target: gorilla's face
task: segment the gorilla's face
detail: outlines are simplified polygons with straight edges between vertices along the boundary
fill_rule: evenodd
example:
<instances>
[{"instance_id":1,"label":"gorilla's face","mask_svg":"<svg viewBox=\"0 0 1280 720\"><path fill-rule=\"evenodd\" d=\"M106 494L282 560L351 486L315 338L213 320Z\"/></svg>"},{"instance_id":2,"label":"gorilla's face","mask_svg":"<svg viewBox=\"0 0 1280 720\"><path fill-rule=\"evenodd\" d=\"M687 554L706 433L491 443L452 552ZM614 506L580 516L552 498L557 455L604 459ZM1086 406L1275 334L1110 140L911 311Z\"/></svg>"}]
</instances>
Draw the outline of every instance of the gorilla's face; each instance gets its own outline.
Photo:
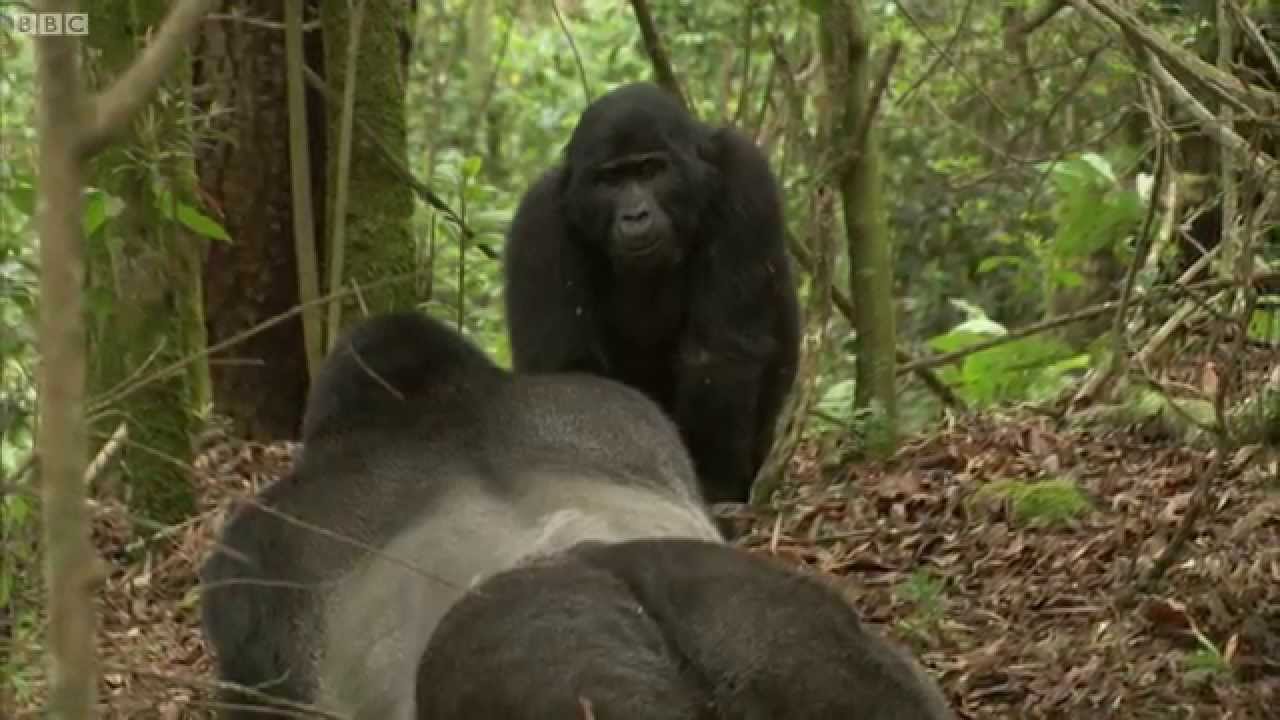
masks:
<instances>
[{"instance_id":1,"label":"gorilla's face","mask_svg":"<svg viewBox=\"0 0 1280 720\"><path fill-rule=\"evenodd\" d=\"M576 229L620 268L676 265L685 257L697 235L698 219L706 203L711 168L700 155L700 128L669 96L622 92L604 98L586 111L567 148L564 195L568 199L567 216Z\"/></svg>"}]
</instances>

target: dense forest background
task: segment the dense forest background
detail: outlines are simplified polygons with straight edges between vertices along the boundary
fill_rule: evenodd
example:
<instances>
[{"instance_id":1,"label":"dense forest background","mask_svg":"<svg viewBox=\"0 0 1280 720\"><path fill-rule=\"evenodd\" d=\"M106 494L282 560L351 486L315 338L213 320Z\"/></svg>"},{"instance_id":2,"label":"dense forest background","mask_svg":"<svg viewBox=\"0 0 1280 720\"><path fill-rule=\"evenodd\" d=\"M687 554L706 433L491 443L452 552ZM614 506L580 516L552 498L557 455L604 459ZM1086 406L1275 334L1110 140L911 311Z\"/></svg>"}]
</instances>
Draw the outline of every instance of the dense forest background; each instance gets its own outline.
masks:
<instances>
[{"instance_id":1,"label":"dense forest background","mask_svg":"<svg viewBox=\"0 0 1280 720\"><path fill-rule=\"evenodd\" d=\"M914 646L967 717L1268 717L1280 703L1280 495L1274 446L1280 436L1280 233L1276 203L1280 121L1280 3L1275 0L896 0L305 0L222 0L196 29L156 93L86 165L82 213L85 453L74 453L90 498L102 708L118 717L201 717L208 665L199 641L193 571L229 497L258 487L288 466L311 371L343 326L368 313L412 306L449 320L507 365L501 274L503 234L522 192L559 154L588 99L622 83L650 78L681 93L701 120L740 127L768 151L785 192L789 241L807 319L801 378L778 446L776 493L739 510L743 544L849 580L865 613ZM49 614L39 575L49 542L41 534L41 379L60 388L39 333L44 262L38 235L37 41L0 23L0 716L34 716L45 699ZM90 31L78 44L85 90L107 94L155 34L170 2L86 0Z\"/></svg>"}]
</instances>

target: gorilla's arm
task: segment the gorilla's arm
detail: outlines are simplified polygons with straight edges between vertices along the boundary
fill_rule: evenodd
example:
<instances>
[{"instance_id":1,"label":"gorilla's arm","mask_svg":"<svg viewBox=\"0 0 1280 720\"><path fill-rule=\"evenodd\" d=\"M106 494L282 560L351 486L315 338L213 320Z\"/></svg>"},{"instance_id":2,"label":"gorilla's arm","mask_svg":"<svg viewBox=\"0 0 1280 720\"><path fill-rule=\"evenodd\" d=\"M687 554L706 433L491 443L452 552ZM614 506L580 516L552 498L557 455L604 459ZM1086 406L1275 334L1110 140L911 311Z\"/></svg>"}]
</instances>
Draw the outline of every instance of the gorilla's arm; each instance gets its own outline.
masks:
<instances>
[{"instance_id":1,"label":"gorilla's arm","mask_svg":"<svg viewBox=\"0 0 1280 720\"><path fill-rule=\"evenodd\" d=\"M589 302L588 267L582 248L571 242L561 202L562 170L554 169L544 174L526 193L513 219L504 256L506 285L504 295L513 363L517 370L530 372L605 372L607 368L595 339L593 303Z\"/></svg>"},{"instance_id":2,"label":"gorilla's arm","mask_svg":"<svg viewBox=\"0 0 1280 720\"><path fill-rule=\"evenodd\" d=\"M312 648L313 635L301 636L295 631L306 623L281 622L286 616L311 617L307 586L293 581L293 572L275 563L278 552L287 544L280 536L277 521L258 508L248 504L234 512L225 526L219 546L200 570L202 598L201 615L206 641L215 648L219 680L256 689L260 695L244 694L234 690L220 688L216 699L227 706L220 715L224 720L261 719L289 716L285 710L279 716L267 710L270 697L304 703L313 685L312 667L305 663L288 663L287 658L303 656ZM297 481L292 474L259 495L259 501L270 506L273 496Z\"/></svg>"},{"instance_id":3,"label":"gorilla's arm","mask_svg":"<svg viewBox=\"0 0 1280 720\"><path fill-rule=\"evenodd\" d=\"M764 154L746 137L728 127L717 132L711 140L707 158L717 170L715 193L702 225L704 247L695 256L689 283L691 298L689 320L678 360L677 423L685 431L688 444L697 450L695 459L712 501L745 498L753 478L760 443L771 443L773 434L758 426L770 422L789 388L794 367L796 315L783 239L783 220L780 193ZM779 347L779 337L784 338L788 347Z\"/></svg>"}]
</instances>

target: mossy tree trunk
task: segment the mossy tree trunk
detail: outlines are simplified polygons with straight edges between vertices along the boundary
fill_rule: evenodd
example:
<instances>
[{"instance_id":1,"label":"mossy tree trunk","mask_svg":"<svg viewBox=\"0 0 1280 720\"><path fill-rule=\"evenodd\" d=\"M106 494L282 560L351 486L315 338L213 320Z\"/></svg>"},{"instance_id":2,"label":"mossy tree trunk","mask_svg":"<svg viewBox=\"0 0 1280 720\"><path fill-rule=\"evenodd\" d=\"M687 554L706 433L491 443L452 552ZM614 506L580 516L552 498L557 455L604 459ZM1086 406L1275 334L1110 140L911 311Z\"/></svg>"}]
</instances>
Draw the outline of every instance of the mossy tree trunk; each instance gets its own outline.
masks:
<instances>
[{"instance_id":1,"label":"mossy tree trunk","mask_svg":"<svg viewBox=\"0 0 1280 720\"><path fill-rule=\"evenodd\" d=\"M414 267L414 248L410 232L413 198L411 191L358 129L351 140L348 195L344 212L345 232L342 284L344 288L363 287L375 281L410 272ZM409 25L411 7L402 0L358 0L364 3L355 80L355 117L374 131L382 144L398 157L406 156L405 64L401 60L397 33ZM324 33L328 85L341 94L345 90L350 14L350 0L321 0L321 16ZM415 303L414 283L408 280L363 290L343 303L342 327L362 316L361 305L371 312L410 307ZM326 195L332 208L339 176L337 131L340 126L341 107L328 106L329 152ZM327 293L339 289L326 286Z\"/></svg>"},{"instance_id":2,"label":"mossy tree trunk","mask_svg":"<svg viewBox=\"0 0 1280 720\"><path fill-rule=\"evenodd\" d=\"M855 409L872 411L865 426L867 448L876 453L890 453L896 442L896 333L891 240L885 224L880 194L879 155L872 131L861 125L871 120L868 109L872 101L870 55L871 21L864 0L826 0L819 15L819 30L823 63L834 113L836 147L831 148L842 202L850 263L850 295L855 308L857 367Z\"/></svg>"},{"instance_id":3,"label":"mossy tree trunk","mask_svg":"<svg viewBox=\"0 0 1280 720\"><path fill-rule=\"evenodd\" d=\"M292 215L284 31L263 23L226 20L204 22L197 43L195 70L201 111L211 114L210 138L197 149L196 162L202 192L222 214L220 219L233 241L210 243L204 273L207 326L210 342L220 342L294 307L299 299ZM296 316L213 357L212 374L216 408L232 420L236 434L263 441L297 437L308 383L301 322ZM325 235L326 106L320 94L308 90L307 105L313 208L317 239ZM282 24L285 3L280 0L226 0L219 11ZM307 65L323 77L324 44L319 29L304 33L304 53ZM308 1L304 10L304 20L311 23L317 16L316 3ZM324 255L319 247L322 277Z\"/></svg>"},{"instance_id":4,"label":"mossy tree trunk","mask_svg":"<svg viewBox=\"0 0 1280 720\"><path fill-rule=\"evenodd\" d=\"M88 378L91 399L111 398L110 392L198 351L205 343L201 301L200 238L163 217L161 197L167 196L196 207L189 137L184 121L190 76L176 72L160 104L153 104L133 123L127 137L97 158L91 168L91 183L122 203L109 201L111 216L87 242L87 272L89 355ZM104 443L121 421L127 425L128 437L120 462L131 508L141 517L160 523L179 522L195 508L185 466L191 455L191 439L210 400L208 365L193 361L184 373L152 381L93 416L90 431L96 444ZM93 0L83 5L94 21L93 31L86 37L92 86L99 90L124 72L170 5L164 0Z\"/></svg>"}]
</instances>

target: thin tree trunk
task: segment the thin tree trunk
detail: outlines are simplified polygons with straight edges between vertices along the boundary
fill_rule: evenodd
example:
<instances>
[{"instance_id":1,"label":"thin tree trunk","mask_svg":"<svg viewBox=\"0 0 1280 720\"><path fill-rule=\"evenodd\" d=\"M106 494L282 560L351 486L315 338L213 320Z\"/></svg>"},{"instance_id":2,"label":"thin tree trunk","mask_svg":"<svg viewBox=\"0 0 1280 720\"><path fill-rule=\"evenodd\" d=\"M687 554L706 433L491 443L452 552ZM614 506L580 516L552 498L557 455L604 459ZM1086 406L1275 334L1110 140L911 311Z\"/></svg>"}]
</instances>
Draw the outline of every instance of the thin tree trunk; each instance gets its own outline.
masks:
<instances>
[{"instance_id":1,"label":"thin tree trunk","mask_svg":"<svg viewBox=\"0 0 1280 720\"><path fill-rule=\"evenodd\" d=\"M871 122L870 14L859 0L828 0L820 17L821 46L831 101L834 107L840 146L834 148L850 261L850 294L854 304L857 335L857 367L855 408L876 410L867 426L867 448L877 452L891 452L896 442L896 334L891 241L883 220L880 195L879 157L873 131L864 125Z\"/></svg>"},{"instance_id":2,"label":"thin tree trunk","mask_svg":"<svg viewBox=\"0 0 1280 720\"><path fill-rule=\"evenodd\" d=\"M93 550L89 538L83 476L88 461L85 419L86 359L83 297L84 260L81 224L83 169L78 150L80 135L77 121L85 102L80 87L77 43L74 37L46 35L36 38L39 133L38 191L41 201L38 217L41 301L39 305L40 387L38 450L43 494L43 539L48 596L50 677L49 716L56 719L89 718L95 702L96 672L94 656L96 625L92 606ZM74 0L43 0L37 9L44 12L69 12L77 10Z\"/></svg>"}]
</instances>

